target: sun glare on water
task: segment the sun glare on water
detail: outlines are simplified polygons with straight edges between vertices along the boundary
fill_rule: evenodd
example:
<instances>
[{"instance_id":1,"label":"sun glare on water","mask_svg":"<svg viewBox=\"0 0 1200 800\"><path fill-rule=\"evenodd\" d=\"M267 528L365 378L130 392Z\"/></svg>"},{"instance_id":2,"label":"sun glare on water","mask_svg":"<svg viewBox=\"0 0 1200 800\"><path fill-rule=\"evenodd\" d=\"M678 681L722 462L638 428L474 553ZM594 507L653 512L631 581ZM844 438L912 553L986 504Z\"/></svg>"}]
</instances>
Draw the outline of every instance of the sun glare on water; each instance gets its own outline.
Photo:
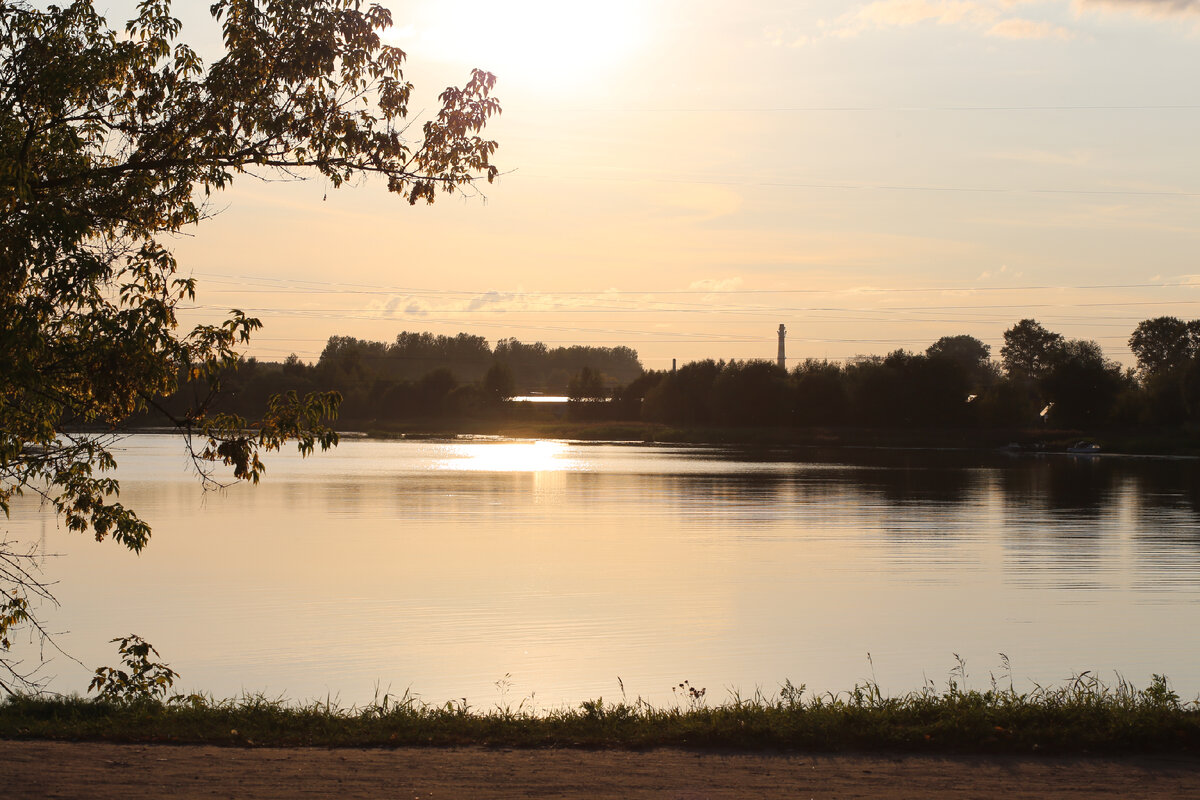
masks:
<instances>
[{"instance_id":1,"label":"sun glare on water","mask_svg":"<svg viewBox=\"0 0 1200 800\"><path fill-rule=\"evenodd\" d=\"M557 0L440 0L430 6L413 27L399 29L396 43L405 49L427 48L432 55L492 71L508 82L545 86L561 86L598 77L628 56L644 38L646 5L632 0L609 0L604 3L574 3Z\"/></svg>"},{"instance_id":2,"label":"sun glare on water","mask_svg":"<svg viewBox=\"0 0 1200 800\"><path fill-rule=\"evenodd\" d=\"M560 442L548 441L513 443L477 443L452 445L448 447L447 457L438 461L437 468L442 470L500 472L545 472L579 470L585 466L585 462L568 454L566 445Z\"/></svg>"}]
</instances>

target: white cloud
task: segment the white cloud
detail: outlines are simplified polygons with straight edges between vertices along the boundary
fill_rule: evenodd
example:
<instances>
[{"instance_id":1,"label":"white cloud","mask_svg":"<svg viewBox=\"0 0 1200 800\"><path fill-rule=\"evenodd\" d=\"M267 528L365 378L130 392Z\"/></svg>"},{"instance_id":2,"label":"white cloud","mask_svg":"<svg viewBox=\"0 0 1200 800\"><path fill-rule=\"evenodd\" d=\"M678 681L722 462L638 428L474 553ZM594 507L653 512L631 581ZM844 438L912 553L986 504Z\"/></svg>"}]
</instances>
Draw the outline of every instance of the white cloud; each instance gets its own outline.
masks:
<instances>
[{"instance_id":1,"label":"white cloud","mask_svg":"<svg viewBox=\"0 0 1200 800\"><path fill-rule=\"evenodd\" d=\"M1044 6L1058 15L1065 3L1042 0L875 0L830 22L821 23L826 36L853 37L870 30L930 24L974 31L990 37L1013 39L1051 39L1066 40L1075 38L1075 32L1051 20L1012 16L1012 12L1018 7ZM1111 12L1128 13L1157 18L1200 15L1200 0L1071 0L1070 6L1077 15L1093 12ZM768 41L789 46L791 41L799 41L802 37L788 29L772 29Z\"/></svg>"},{"instance_id":2,"label":"white cloud","mask_svg":"<svg viewBox=\"0 0 1200 800\"><path fill-rule=\"evenodd\" d=\"M508 303L515 298L511 293L501 293L493 290L478 296L470 300L467 306L467 311L475 311L486 307L490 307L498 311L504 311L503 305Z\"/></svg>"},{"instance_id":3,"label":"white cloud","mask_svg":"<svg viewBox=\"0 0 1200 800\"><path fill-rule=\"evenodd\" d=\"M986 281L995 278L999 279L1000 278L1008 277L1008 267L1006 264L1002 264L995 272L989 271L985 271L980 274L977 279L979 281ZM1020 277L1023 273L1017 272L1014 277Z\"/></svg>"},{"instance_id":4,"label":"white cloud","mask_svg":"<svg viewBox=\"0 0 1200 800\"><path fill-rule=\"evenodd\" d=\"M987 157L995 160L1015 162L1048 166L1085 167L1095 163L1094 153L1084 150L1056 151L1029 149L1025 150L1004 151L989 153Z\"/></svg>"},{"instance_id":5,"label":"white cloud","mask_svg":"<svg viewBox=\"0 0 1200 800\"><path fill-rule=\"evenodd\" d=\"M1053 38L1064 40L1074 38L1074 34L1066 28L1047 22L1036 22L1032 20L1017 18L1009 18L998 22L987 31L987 36L1015 39L1046 39Z\"/></svg>"},{"instance_id":6,"label":"white cloud","mask_svg":"<svg viewBox=\"0 0 1200 800\"><path fill-rule=\"evenodd\" d=\"M392 295L384 301L373 301L367 304L367 310L377 312L380 317L386 319L392 319L402 315L415 316L425 316L428 312L428 306L421 300L408 295Z\"/></svg>"},{"instance_id":7,"label":"white cloud","mask_svg":"<svg viewBox=\"0 0 1200 800\"><path fill-rule=\"evenodd\" d=\"M972 0L877 0L843 16L829 26L829 35L846 38L856 36L867 30L894 27L906 27L924 23L972 27L977 28L995 22L1001 13L994 7Z\"/></svg>"},{"instance_id":8,"label":"white cloud","mask_svg":"<svg viewBox=\"0 0 1200 800\"><path fill-rule=\"evenodd\" d=\"M813 37L809 34L799 33L790 25L774 25L764 28L763 35L769 45L775 47L796 48L805 46L813 41Z\"/></svg>"},{"instance_id":9,"label":"white cloud","mask_svg":"<svg viewBox=\"0 0 1200 800\"><path fill-rule=\"evenodd\" d=\"M689 286L689 290L698 291L705 291L713 293L726 292L738 289L743 285L743 280L740 276L723 279L706 279L692 282Z\"/></svg>"},{"instance_id":10,"label":"white cloud","mask_svg":"<svg viewBox=\"0 0 1200 800\"><path fill-rule=\"evenodd\" d=\"M1073 7L1079 13L1093 10L1130 12L1144 16L1159 17L1200 14L1200 0L1074 0Z\"/></svg>"},{"instance_id":11,"label":"white cloud","mask_svg":"<svg viewBox=\"0 0 1200 800\"><path fill-rule=\"evenodd\" d=\"M827 35L845 38L857 36L865 31L927 24L964 29L992 37L1014 39L1070 39L1075 35L1069 29L1049 21L1009 16L1014 7L1032 5L1031 0L876 0L831 22L823 24ZM1076 2L1093 2L1096 0L1076 0ZM1185 0L1199 4L1200 0Z\"/></svg>"},{"instance_id":12,"label":"white cloud","mask_svg":"<svg viewBox=\"0 0 1200 800\"><path fill-rule=\"evenodd\" d=\"M878 0L860 10L861 18L882 26L904 26L930 21L942 25L985 24L997 18L999 12L993 7L969 0Z\"/></svg>"}]
</instances>

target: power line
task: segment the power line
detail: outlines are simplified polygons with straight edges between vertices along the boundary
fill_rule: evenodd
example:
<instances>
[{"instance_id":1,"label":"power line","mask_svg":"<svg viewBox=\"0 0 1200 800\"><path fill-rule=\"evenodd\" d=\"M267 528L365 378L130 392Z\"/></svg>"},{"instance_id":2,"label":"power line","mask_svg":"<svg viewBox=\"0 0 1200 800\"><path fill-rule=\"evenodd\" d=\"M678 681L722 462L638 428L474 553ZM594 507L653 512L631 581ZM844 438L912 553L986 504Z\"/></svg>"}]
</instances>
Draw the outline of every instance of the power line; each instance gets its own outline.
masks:
<instances>
[{"instance_id":1,"label":"power line","mask_svg":"<svg viewBox=\"0 0 1200 800\"><path fill-rule=\"evenodd\" d=\"M478 290L427 289L408 287L314 281L295 279L209 274L218 282L268 281L278 281L281 288L245 288L234 290L240 293L268 293L272 292L328 294L400 294L469 297L481 297L493 294L520 298L620 296L625 295L699 295L862 294L1034 291L1068 291L1190 287L1200 289L1200 284L1188 281L1111 284L992 286L890 287L866 287L835 289L792 288L776 289L745 289L627 290L572 291ZM313 287L296 286L302 284L313 284ZM354 285L362 288L342 288Z\"/></svg>"},{"instance_id":2,"label":"power line","mask_svg":"<svg viewBox=\"0 0 1200 800\"><path fill-rule=\"evenodd\" d=\"M391 309L365 307L333 308L271 307L246 306L238 310L247 313L282 315L329 319L394 319L423 318L430 314L457 316L486 314L510 316L554 314L563 316L604 313L682 315L727 314L751 316L826 313L880 314L917 311L942 311L952 313L967 313L978 311L1055 309L1060 308L1123 308L1200 305L1199 300L1121 301L1086 303L1023 303L966 305L931 305L868 307L812 306L744 306L718 305L693 308L654 308L574 307L543 309L457 309L441 308L407 312ZM178 310L226 311L224 307L204 303L190 306L179 306Z\"/></svg>"},{"instance_id":3,"label":"power line","mask_svg":"<svg viewBox=\"0 0 1200 800\"><path fill-rule=\"evenodd\" d=\"M847 105L706 108L698 107L670 107L582 108L558 107L541 108L537 111L555 113L663 113L704 114L708 115L764 113L778 114L797 113L861 113L865 112L896 113L1025 112L1060 111L1189 111L1200 110L1200 104L1082 104L1078 105L1058 104L1043 105L990 105L968 106L935 105L921 106Z\"/></svg>"},{"instance_id":4,"label":"power line","mask_svg":"<svg viewBox=\"0 0 1200 800\"><path fill-rule=\"evenodd\" d=\"M1121 190L1117 189L1033 188L948 186L891 184L790 182L764 181L747 178L729 178L721 180L693 178L658 178L645 176L557 175L522 173L523 176L546 180L581 180L635 183L668 183L696 185L743 186L853 191L866 190L938 193L1065 195L1095 196L1200 198L1200 192L1169 190Z\"/></svg>"}]
</instances>

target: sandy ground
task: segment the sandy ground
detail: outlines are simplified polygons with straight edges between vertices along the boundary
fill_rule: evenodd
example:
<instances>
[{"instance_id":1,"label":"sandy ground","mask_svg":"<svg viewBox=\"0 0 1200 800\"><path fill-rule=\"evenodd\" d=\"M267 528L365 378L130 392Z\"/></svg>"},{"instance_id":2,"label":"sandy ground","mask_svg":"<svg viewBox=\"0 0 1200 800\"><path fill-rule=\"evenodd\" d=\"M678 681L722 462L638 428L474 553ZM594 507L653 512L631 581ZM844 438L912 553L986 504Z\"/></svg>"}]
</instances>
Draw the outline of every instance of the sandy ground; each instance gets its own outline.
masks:
<instances>
[{"instance_id":1,"label":"sandy ground","mask_svg":"<svg viewBox=\"0 0 1200 800\"><path fill-rule=\"evenodd\" d=\"M660 750L641 752L557 750L422 749L371 750L289 749L0 741L0 796L13 800L32 798L304 798L437 800L441 798L669 798L673 800L706 800L710 798L1040 798L1173 798L1200 798L1200 758L1073 759L994 757L943 758L869 755L749 755Z\"/></svg>"}]
</instances>

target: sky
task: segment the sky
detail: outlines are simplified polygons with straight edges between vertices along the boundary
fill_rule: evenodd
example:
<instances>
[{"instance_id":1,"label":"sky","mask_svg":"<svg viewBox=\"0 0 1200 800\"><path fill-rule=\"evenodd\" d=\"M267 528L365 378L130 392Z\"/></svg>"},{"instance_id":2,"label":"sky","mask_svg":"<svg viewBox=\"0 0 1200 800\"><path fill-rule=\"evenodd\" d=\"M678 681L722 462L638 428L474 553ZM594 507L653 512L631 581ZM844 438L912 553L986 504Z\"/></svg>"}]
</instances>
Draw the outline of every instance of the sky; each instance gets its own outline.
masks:
<instances>
[{"instance_id":1,"label":"sky","mask_svg":"<svg viewBox=\"0 0 1200 800\"><path fill-rule=\"evenodd\" d=\"M1112 359L1131 364L1127 341L1138 321L1157 316L1200 317L1200 158L1200 0L880 0L869 2L618 0L589 4L539 0L416 0L390 3L396 24L385 38L406 51L418 123L437 111L436 95L478 66L496 73L503 115L488 127L502 177L476 195L442 197L432 206L412 207L371 180L334 190L320 179L299 182L242 177L217 199L218 214L174 242L182 269L198 278L198 308L184 313L185 322L210 321L237 307L265 322L247 353L266 359L316 359L331 334L387 341L406 330L573 344L632 346L647 368L669 368L672 360L774 358L778 324L787 325L789 366L809 357L840 360L902 348L919 351L943 335L971 334L999 350L1004 330L1029 316L1067 337L1097 340ZM220 42L201 2L175 3L187 39L211 62ZM122 19L131 3L112 1L109 19Z\"/></svg>"}]
</instances>

